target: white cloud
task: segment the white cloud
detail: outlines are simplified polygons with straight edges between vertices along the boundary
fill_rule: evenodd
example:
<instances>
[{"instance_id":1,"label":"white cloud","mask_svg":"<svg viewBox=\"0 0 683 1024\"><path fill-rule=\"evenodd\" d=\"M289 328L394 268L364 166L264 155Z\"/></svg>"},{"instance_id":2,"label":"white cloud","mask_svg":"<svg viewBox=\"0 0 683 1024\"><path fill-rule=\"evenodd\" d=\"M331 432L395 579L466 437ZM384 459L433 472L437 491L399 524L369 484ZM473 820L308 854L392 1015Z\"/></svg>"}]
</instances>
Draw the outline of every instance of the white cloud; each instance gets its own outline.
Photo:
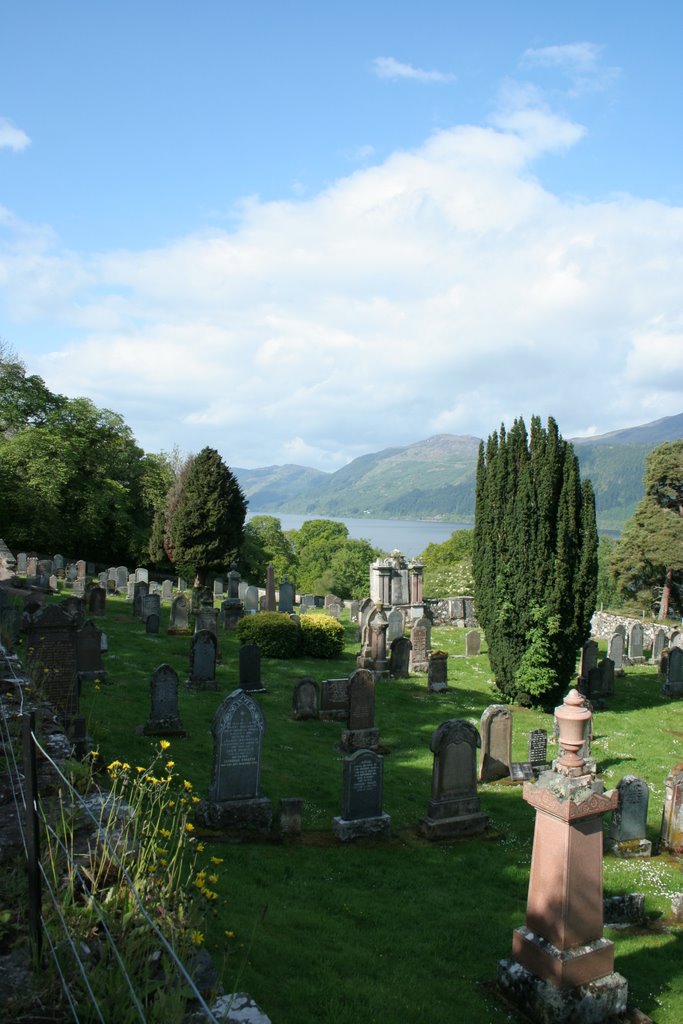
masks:
<instances>
[{"instance_id":1,"label":"white cloud","mask_svg":"<svg viewBox=\"0 0 683 1024\"><path fill-rule=\"evenodd\" d=\"M22 129L18 128L7 118L0 117L0 149L4 148L8 148L18 152L26 148L30 143L30 138Z\"/></svg>"},{"instance_id":2,"label":"white cloud","mask_svg":"<svg viewBox=\"0 0 683 1024\"><path fill-rule=\"evenodd\" d=\"M520 61L520 66L524 68L537 68L555 69L563 73L572 83L571 93L577 95L587 92L604 90L620 76L620 68L603 66L602 59L603 47L591 42L580 42L566 45L552 45L540 48L526 49Z\"/></svg>"},{"instance_id":3,"label":"white cloud","mask_svg":"<svg viewBox=\"0 0 683 1024\"><path fill-rule=\"evenodd\" d=\"M455 74L447 73L434 70L430 71L418 68L398 61L392 57L375 57L372 62L372 67L375 74L379 78L392 80L403 79L408 79L425 83L447 83L455 80Z\"/></svg>"},{"instance_id":4,"label":"white cloud","mask_svg":"<svg viewBox=\"0 0 683 1024\"><path fill-rule=\"evenodd\" d=\"M156 249L84 255L63 251L54 235L4 216L6 243L0 243L0 309L10 342L12 321L33 325L36 335L69 334L69 343L28 364L57 392L81 394L124 414L145 449L218 447L232 466L255 466L296 461L330 470L358 455L445 431L483 436L518 415L555 415L565 436L608 430L682 411L680 336L683 315L679 271L683 232L683 209L625 196L606 202L568 201L549 192L533 177L534 161L545 152L561 153L581 137L581 127L537 106L528 91L516 106L509 96L491 127L459 126L435 134L412 152L396 152L379 165L357 170L306 200L273 202L245 199L236 228L191 234Z\"/></svg>"}]
</instances>

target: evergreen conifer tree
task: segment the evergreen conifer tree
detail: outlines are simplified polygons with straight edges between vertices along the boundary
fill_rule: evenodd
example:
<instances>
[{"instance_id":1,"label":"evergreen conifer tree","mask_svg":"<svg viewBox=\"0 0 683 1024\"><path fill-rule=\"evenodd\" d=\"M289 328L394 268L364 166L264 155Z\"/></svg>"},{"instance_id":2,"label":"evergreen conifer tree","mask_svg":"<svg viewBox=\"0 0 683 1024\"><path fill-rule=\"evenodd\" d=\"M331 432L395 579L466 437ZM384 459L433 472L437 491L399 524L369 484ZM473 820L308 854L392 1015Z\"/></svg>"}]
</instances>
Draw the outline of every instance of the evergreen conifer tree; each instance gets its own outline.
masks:
<instances>
[{"instance_id":1,"label":"evergreen conifer tree","mask_svg":"<svg viewBox=\"0 0 683 1024\"><path fill-rule=\"evenodd\" d=\"M504 425L480 447L477 474L473 561L477 615L486 633L491 664L499 690L510 700L550 699L565 687L573 675L578 648L589 634L597 587L597 536L594 495L589 481L581 484L577 459L570 443L562 440L554 420L549 419L546 429L533 417L529 436L520 417L506 433ZM533 686L525 685L533 665ZM550 628L543 628L544 616ZM524 656L533 642L533 651Z\"/></svg>"}]
</instances>

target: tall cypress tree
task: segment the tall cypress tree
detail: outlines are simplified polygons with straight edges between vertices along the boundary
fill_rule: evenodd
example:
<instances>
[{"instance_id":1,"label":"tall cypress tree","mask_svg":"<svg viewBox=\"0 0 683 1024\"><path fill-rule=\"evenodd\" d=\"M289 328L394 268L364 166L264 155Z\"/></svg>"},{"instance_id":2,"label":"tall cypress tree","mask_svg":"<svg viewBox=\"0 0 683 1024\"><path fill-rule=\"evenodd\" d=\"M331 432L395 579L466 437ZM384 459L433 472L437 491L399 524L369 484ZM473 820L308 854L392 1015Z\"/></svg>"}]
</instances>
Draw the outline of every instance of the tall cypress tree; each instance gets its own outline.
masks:
<instances>
[{"instance_id":1,"label":"tall cypress tree","mask_svg":"<svg viewBox=\"0 0 683 1024\"><path fill-rule=\"evenodd\" d=\"M581 483L577 458L570 443L563 440L552 417L544 429L538 417L532 417L530 436L520 417L506 433L504 426L480 447L477 476L473 563L477 614L486 634L491 664L497 686L508 699L548 700L567 685L574 672L578 647L588 638L597 585L597 537L594 495L589 481Z\"/></svg>"}]
</instances>

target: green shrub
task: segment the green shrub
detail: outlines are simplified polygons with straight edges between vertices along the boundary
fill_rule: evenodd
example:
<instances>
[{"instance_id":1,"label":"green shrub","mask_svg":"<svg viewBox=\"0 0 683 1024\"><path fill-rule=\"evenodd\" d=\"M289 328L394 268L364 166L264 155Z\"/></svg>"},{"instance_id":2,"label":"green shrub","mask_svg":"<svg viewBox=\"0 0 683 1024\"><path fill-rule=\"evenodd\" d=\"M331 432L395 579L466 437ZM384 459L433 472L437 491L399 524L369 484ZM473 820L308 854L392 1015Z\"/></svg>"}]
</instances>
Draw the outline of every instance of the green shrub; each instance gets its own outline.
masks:
<instances>
[{"instance_id":1,"label":"green shrub","mask_svg":"<svg viewBox=\"0 0 683 1024\"><path fill-rule=\"evenodd\" d=\"M301 616L299 620L300 624L303 653L311 657L328 659L339 657L343 651L344 643L344 628L341 622L331 616L324 614L309 613Z\"/></svg>"},{"instance_id":2,"label":"green shrub","mask_svg":"<svg viewBox=\"0 0 683 1024\"><path fill-rule=\"evenodd\" d=\"M237 633L241 644L257 644L260 648L263 657L280 658L294 658L300 653L301 639L299 626L288 614L275 612L262 612L244 617L238 622Z\"/></svg>"}]
</instances>

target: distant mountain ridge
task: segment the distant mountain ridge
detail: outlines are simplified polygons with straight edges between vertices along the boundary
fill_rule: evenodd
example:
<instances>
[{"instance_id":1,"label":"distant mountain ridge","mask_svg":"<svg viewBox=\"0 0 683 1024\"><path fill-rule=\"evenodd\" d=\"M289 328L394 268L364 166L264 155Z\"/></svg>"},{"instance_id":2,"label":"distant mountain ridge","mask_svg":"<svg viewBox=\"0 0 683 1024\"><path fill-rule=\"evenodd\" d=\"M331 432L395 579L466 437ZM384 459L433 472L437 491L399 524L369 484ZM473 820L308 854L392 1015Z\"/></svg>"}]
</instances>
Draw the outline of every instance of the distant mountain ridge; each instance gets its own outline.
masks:
<instances>
[{"instance_id":1,"label":"distant mountain ridge","mask_svg":"<svg viewBox=\"0 0 683 1024\"><path fill-rule=\"evenodd\" d=\"M296 465L273 466L254 469L233 469L253 511L266 514L293 513L304 515L358 518L366 516L389 519L435 519L465 522L472 521L474 513L476 466L480 438L468 435L440 434L406 446L389 448L361 456L333 473ZM571 439L580 462L582 477L591 479L595 491L599 526L604 529L619 529L630 516L643 493L642 481L647 453L662 442L683 438L683 413L644 424L596 436Z\"/></svg>"}]
</instances>

